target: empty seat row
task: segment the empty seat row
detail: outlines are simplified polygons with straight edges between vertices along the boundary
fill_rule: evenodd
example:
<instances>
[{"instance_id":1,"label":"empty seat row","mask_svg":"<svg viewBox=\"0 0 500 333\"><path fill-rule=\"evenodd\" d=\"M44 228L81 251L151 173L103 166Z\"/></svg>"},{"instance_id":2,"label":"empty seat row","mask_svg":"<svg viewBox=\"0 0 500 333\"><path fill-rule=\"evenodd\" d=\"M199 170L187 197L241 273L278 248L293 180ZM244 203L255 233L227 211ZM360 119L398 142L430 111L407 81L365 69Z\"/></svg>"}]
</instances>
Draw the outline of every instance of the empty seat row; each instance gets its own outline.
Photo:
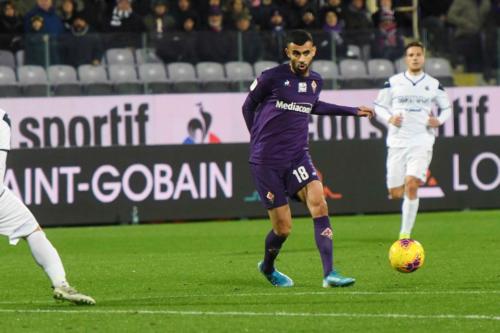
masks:
<instances>
[{"instance_id":1,"label":"empty seat row","mask_svg":"<svg viewBox=\"0 0 500 333\"><path fill-rule=\"evenodd\" d=\"M158 57L154 49L146 48L140 48L133 51L130 49L108 49L105 53L103 61L108 64L136 64L138 65L146 63L159 63L163 62ZM13 68L24 65L25 51L23 50L19 50L14 54L8 50L0 50L0 66L5 66Z\"/></svg>"},{"instance_id":2,"label":"empty seat row","mask_svg":"<svg viewBox=\"0 0 500 333\"><path fill-rule=\"evenodd\" d=\"M343 88L369 88L380 85L390 77L395 74L406 70L406 66L402 57L393 63L385 59L374 59L368 60L366 64L362 60L348 59L340 61L339 65L332 61L320 60L314 61L312 66L313 70L318 71L327 82L338 80L338 85ZM453 82L451 66L447 59L440 58L427 58L425 65L425 72L439 79L442 84L446 86L452 86Z\"/></svg>"},{"instance_id":3,"label":"empty seat row","mask_svg":"<svg viewBox=\"0 0 500 333\"><path fill-rule=\"evenodd\" d=\"M171 63L165 66L161 63L144 63L136 67L129 64L112 64L108 66L81 65L76 71L72 66L62 65L49 66L47 70L39 66L17 66L17 76L12 68L0 65L0 96L45 96L49 94L57 95L104 94L130 94L205 91L209 92L246 90L250 82L264 70L278 64L271 61L260 61L252 65L245 62L231 62L224 64L209 62L200 62L194 66L189 63ZM377 87L395 73L395 67L402 66L401 60L394 64L386 59L371 59L366 64L362 61L349 59L340 61L339 65L332 61L320 60L313 62L313 69L321 74L325 81L325 89L334 87L349 88L370 88ZM445 59L431 59L426 62L426 71L441 80L443 84L450 85L442 79L451 79L451 68Z\"/></svg>"}]
</instances>

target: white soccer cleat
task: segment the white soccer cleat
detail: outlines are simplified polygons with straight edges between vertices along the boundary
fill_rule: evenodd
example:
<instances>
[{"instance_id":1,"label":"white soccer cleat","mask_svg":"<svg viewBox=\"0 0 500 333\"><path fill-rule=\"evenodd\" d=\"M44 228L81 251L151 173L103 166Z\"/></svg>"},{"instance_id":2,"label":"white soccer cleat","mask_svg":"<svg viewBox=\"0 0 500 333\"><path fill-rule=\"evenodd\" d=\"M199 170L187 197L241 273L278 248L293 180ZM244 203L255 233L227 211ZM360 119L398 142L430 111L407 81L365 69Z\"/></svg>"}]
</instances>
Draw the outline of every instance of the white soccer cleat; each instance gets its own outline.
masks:
<instances>
[{"instance_id":1,"label":"white soccer cleat","mask_svg":"<svg viewBox=\"0 0 500 333\"><path fill-rule=\"evenodd\" d=\"M95 300L91 297L78 292L77 290L69 286L64 286L60 287L55 287L53 290L53 295L54 299L63 301L65 300L73 303L77 305L94 305L96 304Z\"/></svg>"}]
</instances>

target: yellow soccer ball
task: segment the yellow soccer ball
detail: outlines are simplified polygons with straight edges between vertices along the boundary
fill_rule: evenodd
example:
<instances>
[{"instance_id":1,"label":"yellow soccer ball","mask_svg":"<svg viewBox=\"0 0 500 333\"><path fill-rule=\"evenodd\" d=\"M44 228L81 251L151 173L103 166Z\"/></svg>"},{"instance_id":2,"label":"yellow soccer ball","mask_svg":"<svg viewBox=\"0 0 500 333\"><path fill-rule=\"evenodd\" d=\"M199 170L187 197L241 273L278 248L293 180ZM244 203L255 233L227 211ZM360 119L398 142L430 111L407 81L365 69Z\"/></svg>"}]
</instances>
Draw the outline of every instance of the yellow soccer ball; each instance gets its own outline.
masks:
<instances>
[{"instance_id":1,"label":"yellow soccer ball","mask_svg":"<svg viewBox=\"0 0 500 333\"><path fill-rule=\"evenodd\" d=\"M425 255L423 247L418 241L411 239L400 239L393 243L389 251L389 258L391 266L395 269L400 272L406 273L410 273L415 271L424 265Z\"/></svg>"}]
</instances>

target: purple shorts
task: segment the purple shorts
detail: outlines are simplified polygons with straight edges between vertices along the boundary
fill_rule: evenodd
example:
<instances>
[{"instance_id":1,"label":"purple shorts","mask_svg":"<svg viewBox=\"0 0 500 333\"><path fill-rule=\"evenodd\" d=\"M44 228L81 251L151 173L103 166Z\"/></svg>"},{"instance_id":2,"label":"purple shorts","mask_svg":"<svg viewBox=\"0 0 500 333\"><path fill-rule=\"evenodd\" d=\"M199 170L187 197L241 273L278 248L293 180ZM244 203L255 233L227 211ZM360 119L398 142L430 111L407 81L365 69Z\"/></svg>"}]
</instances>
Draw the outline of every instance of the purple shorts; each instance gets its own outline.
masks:
<instances>
[{"instance_id":1,"label":"purple shorts","mask_svg":"<svg viewBox=\"0 0 500 333\"><path fill-rule=\"evenodd\" d=\"M303 157L286 165L280 166L250 163L251 172L253 177L256 188L265 207L270 209L282 206L288 204L287 196L296 200L300 200L296 195L301 189L313 180L319 180L316 170L308 153L305 153Z\"/></svg>"}]
</instances>

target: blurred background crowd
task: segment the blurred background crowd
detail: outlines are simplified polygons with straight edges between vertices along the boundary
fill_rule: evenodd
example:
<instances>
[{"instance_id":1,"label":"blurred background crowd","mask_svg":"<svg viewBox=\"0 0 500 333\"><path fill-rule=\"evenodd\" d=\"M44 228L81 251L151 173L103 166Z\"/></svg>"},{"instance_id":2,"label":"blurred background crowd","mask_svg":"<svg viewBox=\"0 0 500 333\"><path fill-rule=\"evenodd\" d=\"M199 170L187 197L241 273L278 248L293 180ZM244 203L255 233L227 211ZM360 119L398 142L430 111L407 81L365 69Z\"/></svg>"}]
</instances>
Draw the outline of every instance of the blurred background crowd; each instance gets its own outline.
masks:
<instances>
[{"instance_id":1,"label":"blurred background crowd","mask_svg":"<svg viewBox=\"0 0 500 333\"><path fill-rule=\"evenodd\" d=\"M369 59L380 58L394 61L402 57L405 42L415 39L423 40L432 55L447 58L455 69L482 74L486 82L495 81L498 64L500 9L500 0L265 0L0 0L0 49L10 51L15 54L22 50L23 64L42 65L67 64L75 67L85 64L101 64L107 48L151 48L164 63L185 62L194 64L201 61L213 61L223 63L237 60L252 63L260 60L285 61L283 40L287 30L299 28L313 32L318 49L318 58L336 61L347 58Z\"/></svg>"}]
</instances>

